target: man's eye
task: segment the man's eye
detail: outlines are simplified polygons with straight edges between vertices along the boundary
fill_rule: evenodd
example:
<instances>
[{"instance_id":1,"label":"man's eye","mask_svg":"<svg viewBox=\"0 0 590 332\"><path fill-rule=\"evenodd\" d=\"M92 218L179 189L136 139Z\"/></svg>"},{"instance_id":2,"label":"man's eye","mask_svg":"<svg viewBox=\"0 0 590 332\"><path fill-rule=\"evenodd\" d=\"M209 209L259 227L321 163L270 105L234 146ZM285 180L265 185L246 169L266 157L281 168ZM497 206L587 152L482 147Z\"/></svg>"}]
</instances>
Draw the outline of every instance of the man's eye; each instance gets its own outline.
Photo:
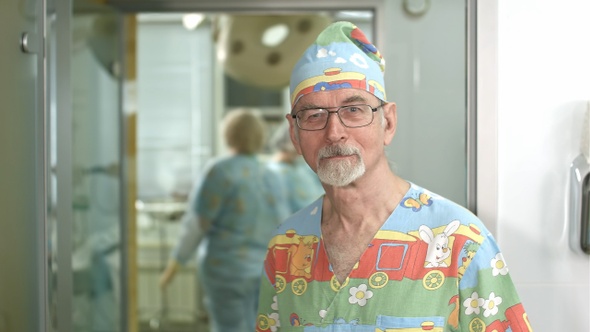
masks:
<instances>
[{"instance_id":1,"label":"man's eye","mask_svg":"<svg viewBox=\"0 0 590 332\"><path fill-rule=\"evenodd\" d=\"M311 121L319 119L323 117L324 117L325 112L323 112L320 110L306 110L303 114L302 119L305 121Z\"/></svg>"}]
</instances>

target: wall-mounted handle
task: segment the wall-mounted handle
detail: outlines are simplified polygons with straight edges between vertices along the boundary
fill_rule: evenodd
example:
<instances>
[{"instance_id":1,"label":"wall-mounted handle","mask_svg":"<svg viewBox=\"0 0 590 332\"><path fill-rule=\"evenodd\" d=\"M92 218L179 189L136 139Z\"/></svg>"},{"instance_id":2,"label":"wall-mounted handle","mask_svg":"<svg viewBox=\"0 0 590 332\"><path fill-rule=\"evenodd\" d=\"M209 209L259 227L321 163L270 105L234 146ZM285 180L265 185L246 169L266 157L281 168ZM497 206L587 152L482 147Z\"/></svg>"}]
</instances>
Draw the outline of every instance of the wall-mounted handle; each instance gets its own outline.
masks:
<instances>
[{"instance_id":1,"label":"wall-mounted handle","mask_svg":"<svg viewBox=\"0 0 590 332\"><path fill-rule=\"evenodd\" d=\"M24 32L21 36L21 50L22 52L30 54L34 54L39 53L39 39L37 34L35 33Z\"/></svg>"},{"instance_id":2,"label":"wall-mounted handle","mask_svg":"<svg viewBox=\"0 0 590 332\"><path fill-rule=\"evenodd\" d=\"M590 255L590 165L587 159L584 155L579 155L572 163L570 167L570 212L569 216L570 228L570 246L574 251Z\"/></svg>"}]
</instances>

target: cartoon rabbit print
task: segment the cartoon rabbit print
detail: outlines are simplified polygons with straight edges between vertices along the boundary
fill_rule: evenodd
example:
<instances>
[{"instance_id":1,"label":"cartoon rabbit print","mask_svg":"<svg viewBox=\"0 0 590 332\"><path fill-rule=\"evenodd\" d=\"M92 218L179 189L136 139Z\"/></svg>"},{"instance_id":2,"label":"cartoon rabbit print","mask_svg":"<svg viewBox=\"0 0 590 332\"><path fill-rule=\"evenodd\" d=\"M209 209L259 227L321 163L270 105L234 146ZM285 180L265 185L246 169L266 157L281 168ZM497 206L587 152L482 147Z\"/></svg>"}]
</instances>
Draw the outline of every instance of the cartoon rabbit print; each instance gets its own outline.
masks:
<instances>
[{"instance_id":1,"label":"cartoon rabbit print","mask_svg":"<svg viewBox=\"0 0 590 332\"><path fill-rule=\"evenodd\" d=\"M448 246L449 240L449 236L455 232L460 227L460 220L452 220L441 233L434 235L432 229L425 225L420 226L419 230L419 234L422 240L428 244L427 254L425 260L425 267L447 267L447 264L443 261L450 256L451 250Z\"/></svg>"}]
</instances>

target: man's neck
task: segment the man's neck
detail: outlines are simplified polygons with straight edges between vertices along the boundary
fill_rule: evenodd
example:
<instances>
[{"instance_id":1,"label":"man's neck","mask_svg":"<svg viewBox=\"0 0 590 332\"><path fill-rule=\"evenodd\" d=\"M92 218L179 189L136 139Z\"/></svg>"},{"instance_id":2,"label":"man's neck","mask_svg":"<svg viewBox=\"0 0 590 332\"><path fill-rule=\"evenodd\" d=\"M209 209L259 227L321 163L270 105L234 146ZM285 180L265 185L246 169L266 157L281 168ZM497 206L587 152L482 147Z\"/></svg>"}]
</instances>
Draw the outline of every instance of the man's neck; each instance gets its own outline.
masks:
<instances>
[{"instance_id":1,"label":"man's neck","mask_svg":"<svg viewBox=\"0 0 590 332\"><path fill-rule=\"evenodd\" d=\"M363 177L351 185L344 187L326 187L326 195L323 203L321 229L324 246L335 275L342 284L365 251L368 245L399 203L409 188L409 183L394 174L388 168L388 172L382 172L378 179L370 179L370 177Z\"/></svg>"}]
</instances>

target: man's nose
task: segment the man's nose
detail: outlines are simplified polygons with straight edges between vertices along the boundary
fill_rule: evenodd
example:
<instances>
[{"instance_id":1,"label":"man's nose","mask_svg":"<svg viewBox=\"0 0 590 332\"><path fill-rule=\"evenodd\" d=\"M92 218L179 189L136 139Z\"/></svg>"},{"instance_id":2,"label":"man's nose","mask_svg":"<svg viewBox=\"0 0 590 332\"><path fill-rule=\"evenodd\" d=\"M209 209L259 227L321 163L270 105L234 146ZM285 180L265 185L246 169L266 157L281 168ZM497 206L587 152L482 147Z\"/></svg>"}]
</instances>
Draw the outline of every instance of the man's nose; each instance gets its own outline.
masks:
<instances>
[{"instance_id":1,"label":"man's nose","mask_svg":"<svg viewBox=\"0 0 590 332\"><path fill-rule=\"evenodd\" d=\"M342 139L344 135L345 131L345 127L341 121L337 112L335 111L330 111L328 115L327 121L326 128L324 129L328 138L333 141Z\"/></svg>"}]
</instances>

